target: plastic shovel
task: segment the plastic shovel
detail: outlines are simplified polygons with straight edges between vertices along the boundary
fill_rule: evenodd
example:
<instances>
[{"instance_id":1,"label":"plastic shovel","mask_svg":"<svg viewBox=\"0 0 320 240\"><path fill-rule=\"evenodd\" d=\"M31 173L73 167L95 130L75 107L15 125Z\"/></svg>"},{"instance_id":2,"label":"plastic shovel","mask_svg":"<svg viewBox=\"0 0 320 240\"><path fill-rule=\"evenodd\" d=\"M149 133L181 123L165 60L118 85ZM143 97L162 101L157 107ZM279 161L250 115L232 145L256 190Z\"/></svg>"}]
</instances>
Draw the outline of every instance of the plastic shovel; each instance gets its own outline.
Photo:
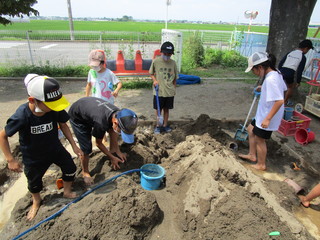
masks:
<instances>
[{"instance_id":1,"label":"plastic shovel","mask_svg":"<svg viewBox=\"0 0 320 240\"><path fill-rule=\"evenodd\" d=\"M243 126L242 124L239 125L243 127L242 128L237 130L235 135L235 139L241 141L246 141L248 136L248 133L246 129L246 125L253 108L254 104L255 104L256 100L260 94L260 92L254 91L254 98L248 113L245 121Z\"/></svg>"},{"instance_id":2,"label":"plastic shovel","mask_svg":"<svg viewBox=\"0 0 320 240\"><path fill-rule=\"evenodd\" d=\"M108 87L112 93L114 91L113 87L113 83L112 82L108 82Z\"/></svg>"},{"instance_id":3,"label":"plastic shovel","mask_svg":"<svg viewBox=\"0 0 320 240\"><path fill-rule=\"evenodd\" d=\"M114 90L113 88L114 86L112 82L108 82L108 87L112 93ZM116 98L115 96L114 99L114 105L115 105L121 108L121 107Z\"/></svg>"},{"instance_id":4,"label":"plastic shovel","mask_svg":"<svg viewBox=\"0 0 320 240\"><path fill-rule=\"evenodd\" d=\"M157 122L158 126L162 126L164 121L162 116L161 115L160 105L159 100L158 92L159 90L159 86L157 85L153 88L155 88L156 95L157 111Z\"/></svg>"}]
</instances>

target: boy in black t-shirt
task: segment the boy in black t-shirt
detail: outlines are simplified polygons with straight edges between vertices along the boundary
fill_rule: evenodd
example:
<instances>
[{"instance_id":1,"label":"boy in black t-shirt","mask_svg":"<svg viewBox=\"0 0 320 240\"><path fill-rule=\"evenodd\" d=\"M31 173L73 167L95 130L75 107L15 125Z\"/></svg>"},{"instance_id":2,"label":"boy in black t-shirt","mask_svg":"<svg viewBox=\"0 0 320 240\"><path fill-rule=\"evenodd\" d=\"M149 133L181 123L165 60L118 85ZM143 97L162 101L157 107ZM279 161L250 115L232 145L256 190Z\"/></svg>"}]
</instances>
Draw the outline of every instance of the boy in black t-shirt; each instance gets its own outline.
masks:
<instances>
[{"instance_id":1,"label":"boy in black t-shirt","mask_svg":"<svg viewBox=\"0 0 320 240\"><path fill-rule=\"evenodd\" d=\"M24 166L24 172L28 181L28 188L32 195L33 204L27 216L28 220L34 219L41 204L41 199L40 192L43 188L42 181L43 176L53 162L61 168L64 188L64 192L63 196L67 198L74 198L76 195L71 188L76 172L76 167L69 152L62 145L58 137L58 125L71 145L75 154L82 158L83 154L74 141L69 128L66 123L69 119L68 113L64 110L69 104L60 91L58 82L54 79L46 76L39 76L35 74L29 74L25 79L25 83L29 95L28 102L21 105L11 117L7 120L7 124L4 129L0 131L0 147L8 163L8 168L13 171L18 172L22 172L22 167L19 161L12 155L9 143L8 138L19 132L20 149L22 153L22 159Z\"/></svg>"},{"instance_id":2,"label":"boy in black t-shirt","mask_svg":"<svg viewBox=\"0 0 320 240\"><path fill-rule=\"evenodd\" d=\"M95 137L96 145L104 154L108 156L111 161L111 164L114 170L118 169L121 167L118 165L126 160L126 155L120 151L118 143L118 135L121 135L123 141L130 144L134 142L134 137L133 133L137 127L138 117L134 112L128 109L121 109L121 110L112 104L105 101L99 98L93 97L83 97L71 105L69 112L71 125L79 143L80 147L84 154L84 156L81 160L82 168L82 173L84 180L87 185L93 184L93 180L89 172L89 155L92 151L92 136ZM107 131L110 137L110 146L108 150L102 141Z\"/></svg>"}]
</instances>

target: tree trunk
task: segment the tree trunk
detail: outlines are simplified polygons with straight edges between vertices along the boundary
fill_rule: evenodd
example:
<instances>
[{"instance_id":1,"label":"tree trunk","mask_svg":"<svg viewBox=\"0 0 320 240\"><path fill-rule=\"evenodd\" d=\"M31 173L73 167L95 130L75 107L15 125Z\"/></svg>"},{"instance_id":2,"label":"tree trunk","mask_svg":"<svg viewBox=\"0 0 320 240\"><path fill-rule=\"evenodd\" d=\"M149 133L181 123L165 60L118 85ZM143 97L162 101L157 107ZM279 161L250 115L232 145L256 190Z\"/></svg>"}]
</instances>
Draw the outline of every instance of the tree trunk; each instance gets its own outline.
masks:
<instances>
[{"instance_id":1,"label":"tree trunk","mask_svg":"<svg viewBox=\"0 0 320 240\"><path fill-rule=\"evenodd\" d=\"M269 31L267 48L267 52L271 53L275 55L278 63L284 55L295 48L297 48L300 41L306 39L309 24L311 16L317 0L272 0L270 11L269 27Z\"/></svg>"}]
</instances>

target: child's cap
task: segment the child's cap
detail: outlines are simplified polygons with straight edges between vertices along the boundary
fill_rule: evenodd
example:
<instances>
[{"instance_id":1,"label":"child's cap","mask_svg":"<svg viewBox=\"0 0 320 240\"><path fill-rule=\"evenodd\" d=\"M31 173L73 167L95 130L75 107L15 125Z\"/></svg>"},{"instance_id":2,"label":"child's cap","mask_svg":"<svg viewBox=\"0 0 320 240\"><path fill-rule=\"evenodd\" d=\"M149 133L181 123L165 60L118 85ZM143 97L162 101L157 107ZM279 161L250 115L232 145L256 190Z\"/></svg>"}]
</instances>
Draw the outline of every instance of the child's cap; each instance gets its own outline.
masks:
<instances>
[{"instance_id":1,"label":"child's cap","mask_svg":"<svg viewBox=\"0 0 320 240\"><path fill-rule=\"evenodd\" d=\"M94 67L96 67L100 65L103 60L105 63L105 54L103 50L97 49L96 50L92 50L89 55L89 66Z\"/></svg>"},{"instance_id":2,"label":"child's cap","mask_svg":"<svg viewBox=\"0 0 320 240\"><path fill-rule=\"evenodd\" d=\"M311 40L307 39L304 40L299 43L299 48L305 48L314 49L313 45Z\"/></svg>"},{"instance_id":3,"label":"child's cap","mask_svg":"<svg viewBox=\"0 0 320 240\"><path fill-rule=\"evenodd\" d=\"M47 107L54 111L61 111L67 107L71 104L67 101L65 97L61 94L59 83L53 78L52 78L45 76L34 76L37 74L30 74L28 75L27 75L24 81L27 88L27 93L28 91L29 96L33 97L38 100L43 102Z\"/></svg>"},{"instance_id":4,"label":"child's cap","mask_svg":"<svg viewBox=\"0 0 320 240\"><path fill-rule=\"evenodd\" d=\"M132 111L128 109L124 108L117 112L116 117L118 121L119 126L121 130L121 134L123 141L130 144L134 142L134 137L133 133L137 127L138 119L137 115Z\"/></svg>"},{"instance_id":5,"label":"child's cap","mask_svg":"<svg viewBox=\"0 0 320 240\"><path fill-rule=\"evenodd\" d=\"M34 79L34 78L40 76L37 74L29 74L25 77L24 82L25 86L27 87L29 82Z\"/></svg>"},{"instance_id":6,"label":"child's cap","mask_svg":"<svg viewBox=\"0 0 320 240\"><path fill-rule=\"evenodd\" d=\"M167 53L174 54L174 46L171 42L167 41L168 42L164 42L161 47L161 49L160 49L162 53Z\"/></svg>"},{"instance_id":7,"label":"child's cap","mask_svg":"<svg viewBox=\"0 0 320 240\"><path fill-rule=\"evenodd\" d=\"M266 61L268 61L268 54L264 52L255 52L255 53L251 55L248 59L248 66L246 70L244 71L246 72L250 72L253 67Z\"/></svg>"}]
</instances>

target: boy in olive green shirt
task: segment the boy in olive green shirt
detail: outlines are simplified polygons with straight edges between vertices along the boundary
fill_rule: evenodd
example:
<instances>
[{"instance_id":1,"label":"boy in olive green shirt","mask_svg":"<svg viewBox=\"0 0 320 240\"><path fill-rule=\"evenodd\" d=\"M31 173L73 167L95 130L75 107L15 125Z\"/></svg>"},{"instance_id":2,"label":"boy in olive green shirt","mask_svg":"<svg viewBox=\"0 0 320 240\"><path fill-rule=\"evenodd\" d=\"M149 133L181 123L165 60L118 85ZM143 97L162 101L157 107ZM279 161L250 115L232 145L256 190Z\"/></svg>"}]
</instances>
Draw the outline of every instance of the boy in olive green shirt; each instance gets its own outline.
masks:
<instances>
[{"instance_id":1,"label":"boy in olive green shirt","mask_svg":"<svg viewBox=\"0 0 320 240\"><path fill-rule=\"evenodd\" d=\"M161 133L161 131L167 132L171 132L172 130L168 124L169 114L169 109L173 109L174 102L174 98L176 91L176 80L178 77L178 72L176 62L170 58L174 53L174 45L170 42L164 42L161 47L161 56L154 59L150 67L149 72L153 81L153 87L158 86L159 96L160 110L160 114L163 110L163 118L164 116L163 126L159 126L159 123L155 128L154 133L157 134ZM155 90L154 91L153 106L156 111L157 116L157 105L156 101Z\"/></svg>"}]
</instances>

